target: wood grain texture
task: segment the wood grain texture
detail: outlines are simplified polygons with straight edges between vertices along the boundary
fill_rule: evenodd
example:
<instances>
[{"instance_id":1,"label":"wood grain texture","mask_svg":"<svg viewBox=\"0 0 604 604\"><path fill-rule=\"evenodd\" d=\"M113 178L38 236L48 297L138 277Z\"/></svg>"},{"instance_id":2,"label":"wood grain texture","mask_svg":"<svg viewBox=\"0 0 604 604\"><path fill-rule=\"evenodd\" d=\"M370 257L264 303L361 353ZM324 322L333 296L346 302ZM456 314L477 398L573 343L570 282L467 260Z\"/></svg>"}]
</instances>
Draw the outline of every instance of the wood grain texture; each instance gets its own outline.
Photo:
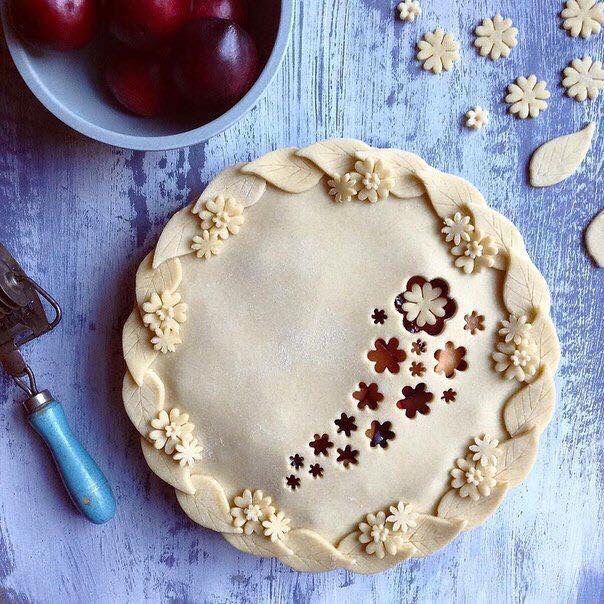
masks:
<instances>
[{"instance_id":1,"label":"wood grain texture","mask_svg":"<svg viewBox=\"0 0 604 604\"><path fill-rule=\"evenodd\" d=\"M36 102L20 80L3 47L0 62L0 240L16 253L26 269L61 300L66 312L60 329L28 348L27 354L39 377L61 399L84 444L91 449L113 484L118 501L118 515L108 526L89 525L73 511L40 442L23 420L16 389L3 377L0 382L4 403L0 408L0 599L11 602L402 602L604 601L602 430L604 426L603 383L604 270L597 271L582 247L583 231L604 201L602 135L598 135L579 173L553 188L533 189L527 183L528 158L540 143L604 118L603 98L581 104L563 95L560 71L574 58L587 54L603 59L604 33L586 40L572 40L560 27L558 0L531 2L422 0L423 14L413 25L394 20L395 0L298 0L293 39L283 67L256 108L238 124L207 143L186 150L148 154L112 149L69 132ZM319 139L345 136L415 152L437 168L466 177L491 204L519 226L530 254L551 287L554 317L562 344L557 406L531 475L484 526L462 535L438 555L410 561L377 576L361 577L342 570L314 576L296 573L279 563L242 554L214 534L194 525L181 510L171 489L150 472L140 452L139 439L121 404L121 387L124 368L120 350L121 329L134 301L134 273L172 213L198 195L207 181L227 165L252 159L275 148L307 145ZM414 58L416 41L439 24L460 39L462 59L451 73L435 76L422 71ZM510 58L493 63L479 56L472 45L474 25L497 12L512 18L521 33ZM503 98L507 85L519 75L534 73L548 82L551 106L535 120L516 120L507 114ZM462 129L463 114L476 103L491 109L491 123L478 134Z\"/></svg>"}]
</instances>

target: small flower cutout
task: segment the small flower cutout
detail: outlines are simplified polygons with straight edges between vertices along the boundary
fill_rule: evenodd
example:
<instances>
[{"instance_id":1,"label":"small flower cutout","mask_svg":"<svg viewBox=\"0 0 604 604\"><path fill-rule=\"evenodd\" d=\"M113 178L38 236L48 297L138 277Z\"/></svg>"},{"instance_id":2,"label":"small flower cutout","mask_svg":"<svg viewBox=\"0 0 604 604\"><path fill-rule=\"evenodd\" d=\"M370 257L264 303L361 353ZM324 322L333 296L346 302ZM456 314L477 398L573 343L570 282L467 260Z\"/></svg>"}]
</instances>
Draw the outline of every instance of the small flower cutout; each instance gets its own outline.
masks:
<instances>
[{"instance_id":1,"label":"small flower cutout","mask_svg":"<svg viewBox=\"0 0 604 604\"><path fill-rule=\"evenodd\" d=\"M506 379L510 380L515 379L520 382L526 381L536 373L538 361L538 354L534 345L528 340L524 340L519 344L501 342L497 344L496 351L492 355L495 365L496 371L502 373Z\"/></svg>"},{"instance_id":2,"label":"small flower cutout","mask_svg":"<svg viewBox=\"0 0 604 604\"><path fill-rule=\"evenodd\" d=\"M469 241L463 241L458 245L451 248L451 253L456 256L455 265L467 274L480 272L483 267L492 267L495 262L495 257L498 253L498 249L490 236L482 236L481 230L475 229L472 233Z\"/></svg>"},{"instance_id":3,"label":"small flower cutout","mask_svg":"<svg viewBox=\"0 0 604 604\"><path fill-rule=\"evenodd\" d=\"M271 541L276 542L284 539L285 535L290 531L290 519L286 517L283 511L278 511L280 512L270 514L268 518L261 523L264 528L264 535L270 538Z\"/></svg>"},{"instance_id":4,"label":"small flower cutout","mask_svg":"<svg viewBox=\"0 0 604 604\"><path fill-rule=\"evenodd\" d=\"M374 324L384 324L388 317L386 313L383 309L378 309L376 308L371 316L373 320Z\"/></svg>"},{"instance_id":5,"label":"small flower cutout","mask_svg":"<svg viewBox=\"0 0 604 604\"><path fill-rule=\"evenodd\" d=\"M484 19L481 25L477 26L475 30L476 37L474 44L479 50L481 56L488 56L493 60L509 56L512 48L517 45L517 40L518 30L512 26L512 21L508 18L504 19L500 14L496 14L492 19L488 18Z\"/></svg>"},{"instance_id":6,"label":"small flower cutout","mask_svg":"<svg viewBox=\"0 0 604 604\"><path fill-rule=\"evenodd\" d=\"M237 531L244 534L249 535L262 532L262 522L275 512L271 497L264 496L263 491L257 490L252 493L249 489L245 489L241 496L234 497L234 506L229 510L232 517L232 522Z\"/></svg>"},{"instance_id":7,"label":"small flower cutout","mask_svg":"<svg viewBox=\"0 0 604 604\"><path fill-rule=\"evenodd\" d=\"M150 421L153 430L149 433L149 437L156 449L163 449L168 455L172 455L175 450L177 444L187 435L191 434L194 428L193 424L189 422L189 415L186 413L181 413L178 408L172 408L169 413L164 410L160 410L157 417Z\"/></svg>"},{"instance_id":8,"label":"small flower cutout","mask_svg":"<svg viewBox=\"0 0 604 604\"><path fill-rule=\"evenodd\" d=\"M480 129L484 127L488 124L489 115L488 111L480 106L476 106L475 108L468 111L465 116L466 118L465 124L468 128L476 130Z\"/></svg>"},{"instance_id":9,"label":"small flower cutout","mask_svg":"<svg viewBox=\"0 0 604 604\"><path fill-rule=\"evenodd\" d=\"M347 173L342 176L338 174L334 174L333 178L327 181L327 184L329 188L329 195L333 197L334 201L337 203L349 202L357 193L357 181L353 173Z\"/></svg>"},{"instance_id":10,"label":"small flower cutout","mask_svg":"<svg viewBox=\"0 0 604 604\"><path fill-rule=\"evenodd\" d=\"M445 32L438 27L434 32L425 34L423 40L419 40L418 47L417 59L423 62L422 66L424 70L431 71L436 74L440 74L443 70L448 71L452 69L454 63L460 59L459 50L459 43L454 39L452 35Z\"/></svg>"},{"instance_id":11,"label":"small flower cutout","mask_svg":"<svg viewBox=\"0 0 604 604\"><path fill-rule=\"evenodd\" d=\"M604 23L604 3L594 0L568 0L561 14L563 21L562 27L569 32L570 37L579 37L587 38L594 34L598 34L601 30L601 24Z\"/></svg>"},{"instance_id":12,"label":"small flower cutout","mask_svg":"<svg viewBox=\"0 0 604 604\"><path fill-rule=\"evenodd\" d=\"M526 315L517 316L513 314L510 314L507 320L502 320L501 327L498 332L499 335L503 336L505 344L512 342L517 345L529 339L532 327L531 323L529 323Z\"/></svg>"},{"instance_id":13,"label":"small flower cutout","mask_svg":"<svg viewBox=\"0 0 604 604\"><path fill-rule=\"evenodd\" d=\"M454 245L460 245L464 241L469 242L471 238L471 234L474 230L474 227L471 223L470 216L464 215L460 212L456 212L453 216L444 219L444 227L440 230L445 236L445 241L448 243L453 241Z\"/></svg>"},{"instance_id":14,"label":"small flower cutout","mask_svg":"<svg viewBox=\"0 0 604 604\"><path fill-rule=\"evenodd\" d=\"M455 489L459 489L459 495L463 498L468 497L477 502L481 497L488 497L496 483L494 476L496 468L493 465L479 466L473 461L471 455L466 459L457 459L457 467L451 470L451 486Z\"/></svg>"},{"instance_id":15,"label":"small flower cutout","mask_svg":"<svg viewBox=\"0 0 604 604\"><path fill-rule=\"evenodd\" d=\"M222 249L223 242L215 233L211 234L209 230L204 230L201 236L194 236L192 240L191 249L196 252L197 258L209 259L214 255L218 255Z\"/></svg>"},{"instance_id":16,"label":"small flower cutout","mask_svg":"<svg viewBox=\"0 0 604 604\"><path fill-rule=\"evenodd\" d=\"M510 105L509 112L516 115L522 119L537 117L541 111L546 109L548 105L546 101L550 96L550 92L546 88L546 81L538 81L536 75L531 75L527 78L523 76L516 79L516 81L508 86L508 93L505 98L506 103Z\"/></svg>"},{"instance_id":17,"label":"small flower cutout","mask_svg":"<svg viewBox=\"0 0 604 604\"><path fill-rule=\"evenodd\" d=\"M499 457L503 454L499 446L499 440L492 438L486 433L482 438L478 437L474 438L474 444L470 445L469 449L473 454L472 461L477 462L482 466L489 466L487 465L497 466Z\"/></svg>"},{"instance_id":18,"label":"small flower cutout","mask_svg":"<svg viewBox=\"0 0 604 604\"><path fill-rule=\"evenodd\" d=\"M390 514L386 520L392 523L392 530L395 531L406 532L409 528L413 528L417 526L418 514L414 512L411 504L406 504L403 502L399 502L397 506L390 506L389 510Z\"/></svg>"},{"instance_id":19,"label":"small flower cutout","mask_svg":"<svg viewBox=\"0 0 604 604\"><path fill-rule=\"evenodd\" d=\"M374 555L379 559L383 559L387 554L395 556L401 544L401 535L400 531L393 531L385 525L387 524L386 515L382 510L376 514L368 514L364 522L359 523L358 528L360 532L359 537L360 543L364 544L366 553L370 555Z\"/></svg>"},{"instance_id":20,"label":"small flower cutout","mask_svg":"<svg viewBox=\"0 0 604 604\"><path fill-rule=\"evenodd\" d=\"M352 177L357 181L357 196L360 201L366 201L373 203L387 198L394 183L391 170L381 159L376 159L359 152L355 166L355 173L352 173Z\"/></svg>"},{"instance_id":21,"label":"small flower cutout","mask_svg":"<svg viewBox=\"0 0 604 604\"><path fill-rule=\"evenodd\" d=\"M176 351L176 346L182 343L182 341L177 332L169 331L164 331L160 329L156 329L155 336L151 338L151 343L156 351L160 352L163 354L172 353Z\"/></svg>"},{"instance_id":22,"label":"small flower cutout","mask_svg":"<svg viewBox=\"0 0 604 604\"><path fill-rule=\"evenodd\" d=\"M183 302L179 293L166 291L161 294L156 293L152 293L148 301L142 304L143 312L143 322L153 331L161 330L163 333L168 331L178 333L180 329L180 325L186 321L187 315L187 305Z\"/></svg>"},{"instance_id":23,"label":"small flower cutout","mask_svg":"<svg viewBox=\"0 0 604 604\"><path fill-rule=\"evenodd\" d=\"M581 59L574 59L569 66L563 70L564 77L561 83L566 90L568 96L580 102L584 101L588 98L592 100L596 99L600 91L604 90L604 70L601 61L593 61L590 56L586 56Z\"/></svg>"},{"instance_id":24,"label":"small flower cutout","mask_svg":"<svg viewBox=\"0 0 604 604\"><path fill-rule=\"evenodd\" d=\"M397 9L399 13L399 18L404 21L413 22L417 17L421 15L421 9L420 4L418 0L404 0L397 5Z\"/></svg>"},{"instance_id":25,"label":"small flower cutout","mask_svg":"<svg viewBox=\"0 0 604 604\"><path fill-rule=\"evenodd\" d=\"M233 199L221 196L218 196L211 200L207 200L201 208L198 207L199 203L194 207L193 212L198 213L201 220L201 228L205 231L209 231L209 235L222 239L227 239L231 234L234 235L238 234L244 221L243 210L243 206Z\"/></svg>"},{"instance_id":26,"label":"small flower cutout","mask_svg":"<svg viewBox=\"0 0 604 604\"><path fill-rule=\"evenodd\" d=\"M176 451L173 456L174 460L179 462L180 466L192 466L197 461L201 460L202 456L202 448L197 439L190 434L185 434L175 448Z\"/></svg>"},{"instance_id":27,"label":"small flower cutout","mask_svg":"<svg viewBox=\"0 0 604 604\"><path fill-rule=\"evenodd\" d=\"M485 329L484 324L485 317L483 315L479 315L474 309L470 314L466 314L464 317L465 324L464 326L464 330L469 332L471 335L475 335L477 331L482 331Z\"/></svg>"}]
</instances>

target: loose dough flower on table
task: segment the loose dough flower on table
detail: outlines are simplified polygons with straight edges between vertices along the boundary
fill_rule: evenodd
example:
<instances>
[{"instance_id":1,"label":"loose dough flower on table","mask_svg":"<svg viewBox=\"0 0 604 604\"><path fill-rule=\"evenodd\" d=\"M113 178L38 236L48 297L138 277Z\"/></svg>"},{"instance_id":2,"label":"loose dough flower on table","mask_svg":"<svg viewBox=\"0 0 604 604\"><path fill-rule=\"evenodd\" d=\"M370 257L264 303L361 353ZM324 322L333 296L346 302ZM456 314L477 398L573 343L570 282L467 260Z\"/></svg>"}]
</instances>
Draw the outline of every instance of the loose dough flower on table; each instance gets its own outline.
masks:
<instances>
[{"instance_id":1,"label":"loose dough flower on table","mask_svg":"<svg viewBox=\"0 0 604 604\"><path fill-rule=\"evenodd\" d=\"M187 305L181 301L181 294L166 292L160 294L153 292L148 301L144 303L142 307L144 312L143 321L152 331L156 332L160 330L163 332L170 331L178 333L180 329L180 325L186 321Z\"/></svg>"},{"instance_id":2,"label":"loose dough flower on table","mask_svg":"<svg viewBox=\"0 0 604 604\"><path fill-rule=\"evenodd\" d=\"M286 517L283 511L279 511L277 514L271 513L268 518L261 523L264 528L264 535L269 538L274 542L282 540L290 530L290 519Z\"/></svg>"},{"instance_id":3,"label":"loose dough flower on table","mask_svg":"<svg viewBox=\"0 0 604 604\"><path fill-rule=\"evenodd\" d=\"M446 217L443 222L445 226L440 230L445 236L445 241L449 242L453 241L454 245L460 245L461 241L470 241L471 234L474 230L474 226L472 225L470 216L464 215L460 212L456 212L452 217Z\"/></svg>"},{"instance_id":4,"label":"loose dough flower on table","mask_svg":"<svg viewBox=\"0 0 604 604\"><path fill-rule=\"evenodd\" d=\"M489 56L492 60L496 60L502 57L508 57L512 48L517 45L517 41L518 29L512 26L512 21L508 18L504 19L500 14L496 14L492 19L488 18L484 19L481 25L477 26L475 30L476 37L474 44L479 50L481 56Z\"/></svg>"},{"instance_id":5,"label":"loose dough flower on table","mask_svg":"<svg viewBox=\"0 0 604 604\"><path fill-rule=\"evenodd\" d=\"M593 34L599 33L601 29L601 24L604 23L604 3L593 0L568 0L561 14L563 20L563 28L567 30L572 37L576 37L580 35L584 38L587 38Z\"/></svg>"},{"instance_id":6,"label":"loose dough flower on table","mask_svg":"<svg viewBox=\"0 0 604 604\"><path fill-rule=\"evenodd\" d=\"M379 559L383 559L387 553L395 556L401 543L401 537L400 533L391 531L386 525L386 515L382 510L375 514L367 514L365 522L359 523L358 527L360 532L359 539L360 543L365 544L365 550L368 555L375 555Z\"/></svg>"},{"instance_id":7,"label":"loose dough flower on table","mask_svg":"<svg viewBox=\"0 0 604 604\"><path fill-rule=\"evenodd\" d=\"M488 497L496 483L494 477L495 471L495 467L491 465L477 467L474 461L470 457L466 459L461 458L456 461L457 467L450 471L452 477L451 486L456 489L459 489L459 495L463 498L468 497L477 502L481 496Z\"/></svg>"},{"instance_id":8,"label":"loose dough flower on table","mask_svg":"<svg viewBox=\"0 0 604 604\"><path fill-rule=\"evenodd\" d=\"M159 450L164 449L167 454L171 455L174 451L176 446L184 437L192 432L194 428L193 424L189 422L189 415L186 413L181 413L178 408L172 408L169 413L164 410L160 410L156 418L150 421L151 425L154 429L149 433L149 437L153 442L154 447Z\"/></svg>"},{"instance_id":9,"label":"loose dough flower on table","mask_svg":"<svg viewBox=\"0 0 604 604\"><path fill-rule=\"evenodd\" d=\"M350 174L357 182L357 195L359 200L373 203L387 198L393 185L392 173L389 167L380 159L376 159L359 153L355 165L355 172Z\"/></svg>"},{"instance_id":10,"label":"loose dough flower on table","mask_svg":"<svg viewBox=\"0 0 604 604\"><path fill-rule=\"evenodd\" d=\"M156 334L151 340L155 350L159 351L163 354L167 354L169 352L175 352L176 346L182 343L177 332L168 330L157 329L154 333Z\"/></svg>"},{"instance_id":11,"label":"loose dough flower on table","mask_svg":"<svg viewBox=\"0 0 604 604\"><path fill-rule=\"evenodd\" d=\"M202 448L197 439L190 434L185 434L179 443L175 446L176 451L173 456L174 460L179 462L180 466L184 467L188 465L191 466L197 461L201 460L202 456Z\"/></svg>"},{"instance_id":12,"label":"loose dough flower on table","mask_svg":"<svg viewBox=\"0 0 604 604\"><path fill-rule=\"evenodd\" d=\"M262 532L262 522L275 512L271 497L265 496L262 490L257 490L252 493L249 489L245 489L241 495L234 498L234 506L230 510L233 524L238 531L249 535Z\"/></svg>"},{"instance_id":13,"label":"loose dough flower on table","mask_svg":"<svg viewBox=\"0 0 604 604\"><path fill-rule=\"evenodd\" d=\"M390 514L386 519L388 522L392 523L392 531L399 531L403 533L409 529L417 526L418 514L413 511L411 504L406 504L401 501L395 506L390 506L389 510Z\"/></svg>"},{"instance_id":14,"label":"loose dough flower on table","mask_svg":"<svg viewBox=\"0 0 604 604\"><path fill-rule=\"evenodd\" d=\"M357 186L358 182L353 173L347 173L342 176L338 174L334 174L333 178L327 181L327 185L330 187L329 191L329 195L333 197L336 203L349 202L357 193Z\"/></svg>"},{"instance_id":15,"label":"loose dough flower on table","mask_svg":"<svg viewBox=\"0 0 604 604\"><path fill-rule=\"evenodd\" d=\"M421 15L421 9L420 4L418 0L404 0L398 4L397 8L399 12L399 18L404 21L413 22L417 17Z\"/></svg>"},{"instance_id":16,"label":"loose dough flower on table","mask_svg":"<svg viewBox=\"0 0 604 604\"><path fill-rule=\"evenodd\" d=\"M525 340L519 344L501 342L497 344L497 350L491 355L496 364L495 367L496 371L502 373L506 379L510 380L515 379L520 382L523 382L536 373L538 360L536 350L533 344L529 341Z\"/></svg>"},{"instance_id":17,"label":"loose dough flower on table","mask_svg":"<svg viewBox=\"0 0 604 604\"><path fill-rule=\"evenodd\" d=\"M479 462L481 466L497 466L499 457L503 454L500 448L498 439L492 438L486 433L482 438L478 437L474 438L474 444L470 445L469 450L473 453L472 460L475 462Z\"/></svg>"},{"instance_id":18,"label":"loose dough flower on table","mask_svg":"<svg viewBox=\"0 0 604 604\"><path fill-rule=\"evenodd\" d=\"M510 314L507 320L502 320L501 323L502 327L498 331L499 335L504 336L505 343L513 342L514 344L518 345L529 338L532 327L531 323L529 323L526 315L517 316L512 314Z\"/></svg>"},{"instance_id":19,"label":"loose dough flower on table","mask_svg":"<svg viewBox=\"0 0 604 604\"><path fill-rule=\"evenodd\" d=\"M588 98L592 100L596 99L600 91L604 89L604 70L601 61L593 61L590 56L586 56L581 59L574 59L569 66L563 70L564 77L561 84L566 88L567 95L578 101L583 102Z\"/></svg>"},{"instance_id":20,"label":"loose dough flower on table","mask_svg":"<svg viewBox=\"0 0 604 604\"><path fill-rule=\"evenodd\" d=\"M214 235L222 239L227 239L230 233L234 235L238 234L244 221L243 210L243 206L233 199L221 196L217 196L215 199L206 201L204 208L196 212L194 207L194 213L198 213L201 220L201 228L205 231L209 231L209 235Z\"/></svg>"},{"instance_id":21,"label":"loose dough flower on table","mask_svg":"<svg viewBox=\"0 0 604 604\"><path fill-rule=\"evenodd\" d=\"M201 236L194 236L193 238L191 248L195 251L198 258L210 259L212 256L220 253L223 243L216 234L211 234L209 230L204 230Z\"/></svg>"},{"instance_id":22,"label":"loose dough flower on table","mask_svg":"<svg viewBox=\"0 0 604 604\"><path fill-rule=\"evenodd\" d=\"M423 69L438 74L444 70L448 71L452 68L454 63L460 59L459 50L459 43L454 39L452 35L445 32L438 27L434 32L425 33L423 40L419 40L418 47L417 59L423 62Z\"/></svg>"},{"instance_id":23,"label":"loose dough flower on table","mask_svg":"<svg viewBox=\"0 0 604 604\"><path fill-rule=\"evenodd\" d=\"M537 81L536 75L530 75L528 78L521 76L513 83L508 86L508 93L505 98L506 103L510 104L509 112L523 119L529 117L537 117L541 111L546 109L548 105L546 101L550 96L550 92L546 88L546 81Z\"/></svg>"},{"instance_id":24,"label":"loose dough flower on table","mask_svg":"<svg viewBox=\"0 0 604 604\"><path fill-rule=\"evenodd\" d=\"M487 125L489 116L488 111L480 106L476 106L474 109L470 110L466 113L466 121L465 123L466 127L473 129L480 129Z\"/></svg>"},{"instance_id":25,"label":"loose dough flower on table","mask_svg":"<svg viewBox=\"0 0 604 604\"><path fill-rule=\"evenodd\" d=\"M470 241L463 241L458 245L451 248L451 253L456 256L455 265L467 274L475 272L480 272L483 267L493 267L498 250L490 236L483 237L481 231L477 229L472 233Z\"/></svg>"}]
</instances>

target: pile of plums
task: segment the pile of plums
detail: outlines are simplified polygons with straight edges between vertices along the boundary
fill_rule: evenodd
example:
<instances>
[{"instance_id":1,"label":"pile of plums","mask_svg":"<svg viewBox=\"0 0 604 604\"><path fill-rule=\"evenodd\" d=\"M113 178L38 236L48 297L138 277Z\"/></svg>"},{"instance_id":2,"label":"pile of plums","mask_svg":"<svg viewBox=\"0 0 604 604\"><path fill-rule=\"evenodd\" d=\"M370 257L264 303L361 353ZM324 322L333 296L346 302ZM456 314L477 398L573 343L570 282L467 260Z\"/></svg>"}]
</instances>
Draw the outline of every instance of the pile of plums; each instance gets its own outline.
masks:
<instances>
[{"instance_id":1,"label":"pile of plums","mask_svg":"<svg viewBox=\"0 0 604 604\"><path fill-rule=\"evenodd\" d=\"M149 117L174 113L193 112L208 119L220 115L236 103L254 83L259 71L259 56L255 41L246 29L248 17L247 0L8 0L11 19L19 34L30 43L64 51L82 48L99 35L108 32L107 43L103 47L105 80L111 92L120 105L136 115Z\"/></svg>"}]
</instances>

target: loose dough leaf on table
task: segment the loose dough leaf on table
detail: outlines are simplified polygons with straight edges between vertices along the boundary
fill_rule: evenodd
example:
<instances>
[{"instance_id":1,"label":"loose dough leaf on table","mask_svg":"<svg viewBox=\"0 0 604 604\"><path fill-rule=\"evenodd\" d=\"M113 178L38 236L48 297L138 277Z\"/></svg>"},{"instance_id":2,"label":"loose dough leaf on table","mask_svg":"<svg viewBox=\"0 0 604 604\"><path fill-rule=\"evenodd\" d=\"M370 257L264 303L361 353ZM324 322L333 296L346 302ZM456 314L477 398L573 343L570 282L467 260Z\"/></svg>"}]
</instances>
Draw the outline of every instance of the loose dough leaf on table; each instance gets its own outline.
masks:
<instances>
[{"instance_id":1,"label":"loose dough leaf on table","mask_svg":"<svg viewBox=\"0 0 604 604\"><path fill-rule=\"evenodd\" d=\"M581 130L569 135L558 137L547 142L538 148L532 155L529 168L531 185L538 187L544 187L556 184L564 180L573 174L584 160L591 145L592 139L596 126L593 122Z\"/></svg>"},{"instance_id":2,"label":"loose dough leaf on table","mask_svg":"<svg viewBox=\"0 0 604 604\"><path fill-rule=\"evenodd\" d=\"M587 249L589 253L599 267L604 267L604 211L601 211L592 221L588 227L585 234L585 241Z\"/></svg>"}]
</instances>

